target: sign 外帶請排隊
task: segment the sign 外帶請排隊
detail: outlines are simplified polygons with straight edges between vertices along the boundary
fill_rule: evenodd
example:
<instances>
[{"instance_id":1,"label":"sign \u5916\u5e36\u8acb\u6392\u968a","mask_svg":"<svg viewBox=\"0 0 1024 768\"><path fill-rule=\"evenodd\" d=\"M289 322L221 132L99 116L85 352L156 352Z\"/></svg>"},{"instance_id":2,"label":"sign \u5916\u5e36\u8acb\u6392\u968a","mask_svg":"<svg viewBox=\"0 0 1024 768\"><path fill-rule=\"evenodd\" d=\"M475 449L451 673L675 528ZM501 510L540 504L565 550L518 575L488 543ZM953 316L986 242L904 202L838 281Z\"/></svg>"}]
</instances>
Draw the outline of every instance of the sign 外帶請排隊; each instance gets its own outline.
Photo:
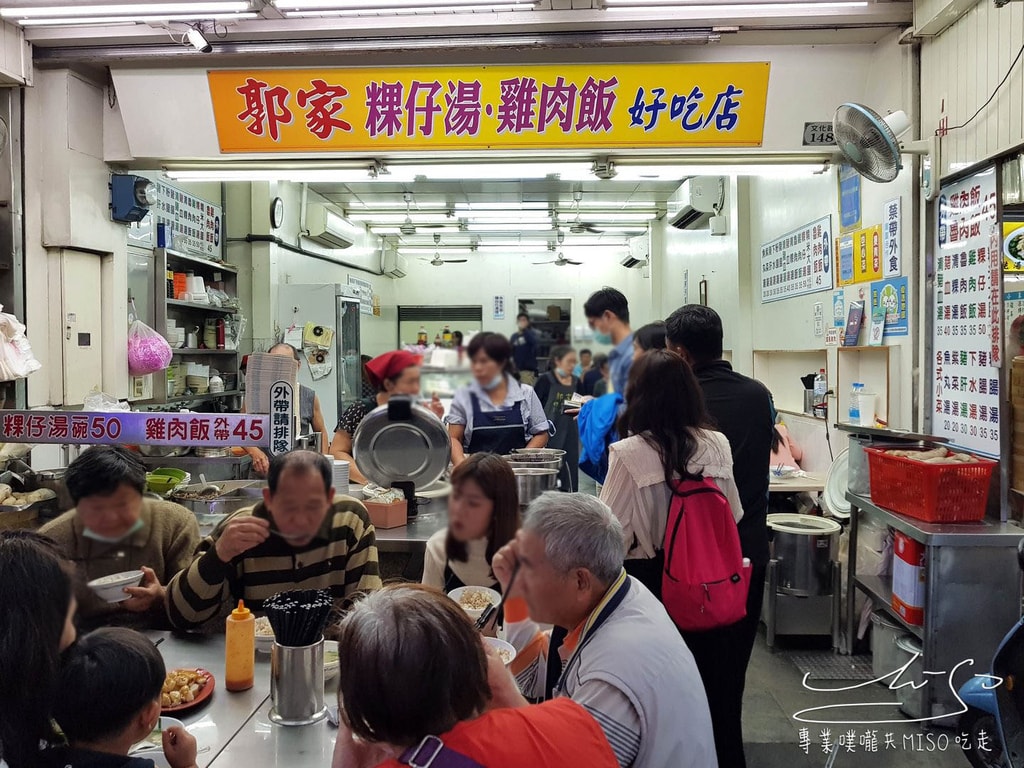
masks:
<instances>
[{"instance_id":1,"label":"sign \u5916\u5e36\u8acb\u6392\u968a","mask_svg":"<svg viewBox=\"0 0 1024 768\"><path fill-rule=\"evenodd\" d=\"M221 152L366 151L416 149L533 149L575 147L756 147L762 144L769 74L768 62L713 63L663 65L627 64L438 67L432 68L230 70L207 73Z\"/></svg>"}]
</instances>

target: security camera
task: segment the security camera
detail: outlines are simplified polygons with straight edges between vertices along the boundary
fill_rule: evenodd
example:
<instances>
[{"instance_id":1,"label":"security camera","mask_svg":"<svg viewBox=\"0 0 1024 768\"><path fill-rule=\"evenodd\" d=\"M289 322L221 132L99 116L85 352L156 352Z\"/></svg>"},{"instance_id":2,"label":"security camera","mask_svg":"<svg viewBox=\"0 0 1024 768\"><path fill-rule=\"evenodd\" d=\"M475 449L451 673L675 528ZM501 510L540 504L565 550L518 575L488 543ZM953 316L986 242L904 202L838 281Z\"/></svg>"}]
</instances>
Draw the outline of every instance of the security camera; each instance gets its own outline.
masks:
<instances>
[{"instance_id":1,"label":"security camera","mask_svg":"<svg viewBox=\"0 0 1024 768\"><path fill-rule=\"evenodd\" d=\"M212 46L203 33L201 28L197 25L188 29L186 36L189 43L195 50L204 53L208 53L212 52Z\"/></svg>"}]
</instances>

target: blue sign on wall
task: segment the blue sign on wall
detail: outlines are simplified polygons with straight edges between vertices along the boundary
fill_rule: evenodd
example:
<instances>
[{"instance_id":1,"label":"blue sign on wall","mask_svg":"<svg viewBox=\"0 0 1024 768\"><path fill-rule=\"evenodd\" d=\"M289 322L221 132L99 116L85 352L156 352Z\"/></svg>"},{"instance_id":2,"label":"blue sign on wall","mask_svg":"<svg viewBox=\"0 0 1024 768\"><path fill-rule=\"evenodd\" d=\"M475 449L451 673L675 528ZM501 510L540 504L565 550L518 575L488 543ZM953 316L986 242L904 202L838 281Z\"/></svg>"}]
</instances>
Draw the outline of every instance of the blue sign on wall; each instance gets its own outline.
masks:
<instances>
[{"instance_id":1,"label":"blue sign on wall","mask_svg":"<svg viewBox=\"0 0 1024 768\"><path fill-rule=\"evenodd\" d=\"M885 309L886 313L884 336L909 336L909 281L906 276L877 282L871 283L871 302L872 310L880 307Z\"/></svg>"},{"instance_id":2,"label":"blue sign on wall","mask_svg":"<svg viewBox=\"0 0 1024 768\"><path fill-rule=\"evenodd\" d=\"M841 231L845 233L860 228L862 219L861 200L861 177L852 167L845 165L839 165L839 184Z\"/></svg>"}]
</instances>

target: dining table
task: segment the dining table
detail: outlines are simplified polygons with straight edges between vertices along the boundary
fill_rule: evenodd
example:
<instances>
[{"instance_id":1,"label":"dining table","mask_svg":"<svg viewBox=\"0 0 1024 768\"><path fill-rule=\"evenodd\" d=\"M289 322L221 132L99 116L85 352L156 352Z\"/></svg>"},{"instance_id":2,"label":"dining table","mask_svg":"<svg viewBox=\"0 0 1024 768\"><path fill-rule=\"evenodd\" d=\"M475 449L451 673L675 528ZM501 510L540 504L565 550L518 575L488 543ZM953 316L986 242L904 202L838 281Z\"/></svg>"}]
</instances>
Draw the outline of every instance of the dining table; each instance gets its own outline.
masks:
<instances>
[{"instance_id":1,"label":"dining table","mask_svg":"<svg viewBox=\"0 0 1024 768\"><path fill-rule=\"evenodd\" d=\"M230 692L224 688L225 640L223 634L189 634L149 631L148 636L156 643L168 670L201 668L213 674L215 687L211 697L194 708L167 714L180 720L197 741L199 768L259 768L278 765L290 768L330 768L338 731L326 718L315 724L304 726L280 726L270 722L271 696L271 667L269 654L256 652L254 686L246 691ZM325 703L333 707L337 704L337 678L325 684ZM167 764L160 753L144 755L154 760L159 768L166 768Z\"/></svg>"}]
</instances>

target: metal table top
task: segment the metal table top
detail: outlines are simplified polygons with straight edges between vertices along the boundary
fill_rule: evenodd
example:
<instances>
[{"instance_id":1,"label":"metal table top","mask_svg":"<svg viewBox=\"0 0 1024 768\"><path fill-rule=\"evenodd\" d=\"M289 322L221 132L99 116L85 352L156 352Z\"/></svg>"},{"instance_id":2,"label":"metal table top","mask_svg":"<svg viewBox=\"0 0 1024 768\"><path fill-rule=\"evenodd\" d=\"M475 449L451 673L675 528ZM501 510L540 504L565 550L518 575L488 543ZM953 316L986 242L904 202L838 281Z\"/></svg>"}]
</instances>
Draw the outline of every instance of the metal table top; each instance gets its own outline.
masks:
<instances>
[{"instance_id":1,"label":"metal table top","mask_svg":"<svg viewBox=\"0 0 1024 768\"><path fill-rule=\"evenodd\" d=\"M270 665L269 656L257 653L254 687L247 691L235 693L229 692L224 688L225 650L223 635L186 635L162 633L162 638L146 633L155 641L160 640L158 647L168 670L179 668L204 668L214 675L216 687L210 700L194 711L170 715L182 721L190 733L196 738L200 752L196 763L202 768L211 765L236 736L258 708L270 697ZM145 757L156 758L157 765L162 765L162 754L147 755Z\"/></svg>"},{"instance_id":2,"label":"metal table top","mask_svg":"<svg viewBox=\"0 0 1024 768\"><path fill-rule=\"evenodd\" d=\"M425 503L422 499L419 504L419 514L404 526L390 529L376 529L376 544L379 552L404 553L416 553L424 551L428 539L435 533L446 528L448 523L448 498L434 498Z\"/></svg>"}]
</instances>

